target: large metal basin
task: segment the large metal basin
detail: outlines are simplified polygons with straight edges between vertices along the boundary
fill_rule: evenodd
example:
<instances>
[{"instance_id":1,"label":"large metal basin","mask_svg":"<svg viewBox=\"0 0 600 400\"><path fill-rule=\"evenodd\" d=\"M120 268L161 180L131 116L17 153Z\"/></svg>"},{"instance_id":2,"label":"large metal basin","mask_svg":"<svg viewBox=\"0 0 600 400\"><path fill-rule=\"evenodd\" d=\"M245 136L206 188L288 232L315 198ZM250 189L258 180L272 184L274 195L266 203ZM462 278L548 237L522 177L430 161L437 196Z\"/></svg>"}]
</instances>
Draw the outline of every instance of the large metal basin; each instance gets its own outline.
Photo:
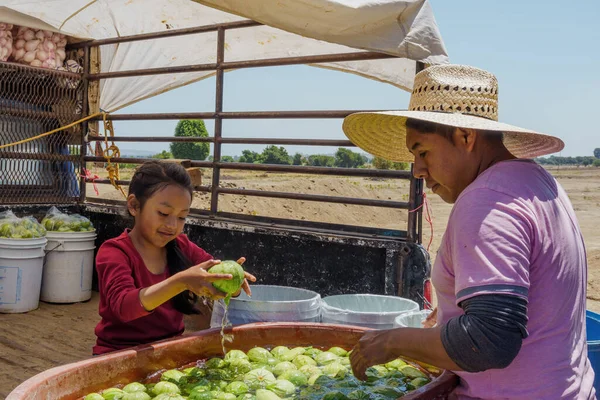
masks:
<instances>
[{"instance_id":1,"label":"large metal basin","mask_svg":"<svg viewBox=\"0 0 600 400\"><path fill-rule=\"evenodd\" d=\"M73 400L78 399L90 392L133 381L142 380L158 370L174 368L208 357L222 355L220 329L216 328L127 350L112 353L102 356L54 368L39 374L27 380L10 393L6 400ZM326 347L338 346L348 349L352 348L366 328L326 324L302 323L285 323L257 323L234 327L227 330L234 338L227 348L234 348L246 351L255 346L269 347L278 345ZM431 382L401 399L445 399L457 384L457 377L447 370L429 374L434 378Z\"/></svg>"}]
</instances>

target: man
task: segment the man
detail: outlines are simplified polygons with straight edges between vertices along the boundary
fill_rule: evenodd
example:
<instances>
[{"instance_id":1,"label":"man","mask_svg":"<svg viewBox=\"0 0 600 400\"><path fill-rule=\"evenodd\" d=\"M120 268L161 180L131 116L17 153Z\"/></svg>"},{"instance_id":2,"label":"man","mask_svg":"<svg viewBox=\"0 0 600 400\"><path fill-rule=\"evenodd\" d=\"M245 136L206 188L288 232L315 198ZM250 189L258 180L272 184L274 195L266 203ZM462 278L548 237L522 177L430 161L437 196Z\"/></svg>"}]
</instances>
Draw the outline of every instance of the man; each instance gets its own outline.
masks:
<instances>
[{"instance_id":1,"label":"man","mask_svg":"<svg viewBox=\"0 0 600 400\"><path fill-rule=\"evenodd\" d=\"M462 399L594 399L593 374L587 355L585 317L587 265L584 243L573 208L565 192L551 175L530 159L559 151L565 146L560 139L497 122L497 80L492 74L472 67L455 65L440 65L427 68L416 75L409 111L352 114L344 120L343 130L353 143L374 155L395 161L414 162L414 177L425 179L426 186L446 202L454 204L432 273L432 279L438 298L437 325L428 329L403 328L365 333L350 356L355 376L364 379L366 367L386 362L402 355L454 371L461 380L452 396Z\"/></svg>"}]
</instances>

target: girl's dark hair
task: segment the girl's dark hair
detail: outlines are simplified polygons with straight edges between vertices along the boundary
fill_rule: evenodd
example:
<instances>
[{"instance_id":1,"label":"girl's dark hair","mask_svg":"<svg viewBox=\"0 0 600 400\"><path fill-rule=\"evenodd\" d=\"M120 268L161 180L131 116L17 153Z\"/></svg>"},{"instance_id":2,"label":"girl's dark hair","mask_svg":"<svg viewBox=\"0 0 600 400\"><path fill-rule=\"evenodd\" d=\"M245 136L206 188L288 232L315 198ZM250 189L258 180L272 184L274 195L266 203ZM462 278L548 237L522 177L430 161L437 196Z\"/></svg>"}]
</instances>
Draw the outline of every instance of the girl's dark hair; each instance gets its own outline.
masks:
<instances>
[{"instance_id":1,"label":"girl's dark hair","mask_svg":"<svg viewBox=\"0 0 600 400\"><path fill-rule=\"evenodd\" d=\"M153 160L140 165L135 171L129 186L129 195L134 194L139 203L141 209L152 195L170 185L176 185L183 188L193 195L193 188L190 177L184 167L177 163L168 162L164 162ZM167 255L167 263L170 275L173 275L179 272L190 268L192 264L179 247L176 238L166 245ZM186 290L173 298L172 301L175 309L185 314L197 314L201 312L195 307L198 297L195 293Z\"/></svg>"}]
</instances>

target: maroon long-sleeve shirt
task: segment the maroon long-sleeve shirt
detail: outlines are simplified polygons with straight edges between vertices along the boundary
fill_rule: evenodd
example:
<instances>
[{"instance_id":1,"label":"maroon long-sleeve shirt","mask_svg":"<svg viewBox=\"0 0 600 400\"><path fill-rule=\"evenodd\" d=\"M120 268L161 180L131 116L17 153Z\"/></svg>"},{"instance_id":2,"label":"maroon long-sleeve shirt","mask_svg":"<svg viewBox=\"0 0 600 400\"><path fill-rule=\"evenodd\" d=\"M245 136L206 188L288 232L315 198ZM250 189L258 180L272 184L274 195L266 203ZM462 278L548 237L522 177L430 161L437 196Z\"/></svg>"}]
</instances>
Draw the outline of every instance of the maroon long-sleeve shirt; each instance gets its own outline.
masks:
<instances>
[{"instance_id":1,"label":"maroon long-sleeve shirt","mask_svg":"<svg viewBox=\"0 0 600 400\"><path fill-rule=\"evenodd\" d=\"M183 314L175 309L171 301L166 302L151 312L146 311L141 304L139 297L140 290L161 282L170 276L168 268L161 274L155 275L147 269L142 258L134 246L126 230L123 234L102 244L96 256L96 267L98 275L100 297L99 312L101 319L95 330L97 342L93 349L93 354L100 354L148 343L172 337L184 332ZM190 241L186 235L182 234L176 239L182 251L195 266L213 257Z\"/></svg>"}]
</instances>

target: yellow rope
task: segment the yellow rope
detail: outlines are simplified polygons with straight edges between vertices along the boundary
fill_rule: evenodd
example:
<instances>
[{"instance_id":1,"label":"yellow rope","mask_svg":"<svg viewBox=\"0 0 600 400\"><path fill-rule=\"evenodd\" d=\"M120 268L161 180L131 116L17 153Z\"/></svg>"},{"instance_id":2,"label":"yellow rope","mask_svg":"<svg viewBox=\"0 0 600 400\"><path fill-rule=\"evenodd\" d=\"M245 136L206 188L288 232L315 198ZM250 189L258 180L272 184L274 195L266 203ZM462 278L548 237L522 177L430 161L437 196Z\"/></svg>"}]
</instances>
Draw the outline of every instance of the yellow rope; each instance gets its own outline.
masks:
<instances>
[{"instance_id":1,"label":"yellow rope","mask_svg":"<svg viewBox=\"0 0 600 400\"><path fill-rule=\"evenodd\" d=\"M119 166L117 163L111 162L111 158L120 158L120 149L115 145L114 141L111 140L111 145L108 144L108 137L107 130L112 140L114 137L114 129L112 123L112 121L107 119L107 115L105 112L103 115L105 147L103 151L103 156L107 163L106 169L112 185L121 192L125 199L127 196L121 186L116 182L120 179L119 174Z\"/></svg>"},{"instance_id":2,"label":"yellow rope","mask_svg":"<svg viewBox=\"0 0 600 400\"><path fill-rule=\"evenodd\" d=\"M110 179L112 185L122 193L125 198L127 198L127 196L122 188L117 182L120 178L119 171L119 165L111 161L112 158L120 158L120 150L111 139L111 144L109 147L107 131L111 138L114 138L114 129L112 125L112 121L107 119L108 113L101 111L85 117L65 126L46 132L36 136L11 143L0 145L0 149L2 149L30 142L53 134L73 127L81 123L99 116L103 116L104 130L104 136L105 148L103 151L103 157L105 158L107 165L108 178Z\"/></svg>"},{"instance_id":3,"label":"yellow rope","mask_svg":"<svg viewBox=\"0 0 600 400\"><path fill-rule=\"evenodd\" d=\"M8 144L0 145L0 149L2 149L33 141L41 138L70 128L95 117L107 114L104 112L100 112L93 114L76 121L70 124L44 133L36 136Z\"/></svg>"}]
</instances>

